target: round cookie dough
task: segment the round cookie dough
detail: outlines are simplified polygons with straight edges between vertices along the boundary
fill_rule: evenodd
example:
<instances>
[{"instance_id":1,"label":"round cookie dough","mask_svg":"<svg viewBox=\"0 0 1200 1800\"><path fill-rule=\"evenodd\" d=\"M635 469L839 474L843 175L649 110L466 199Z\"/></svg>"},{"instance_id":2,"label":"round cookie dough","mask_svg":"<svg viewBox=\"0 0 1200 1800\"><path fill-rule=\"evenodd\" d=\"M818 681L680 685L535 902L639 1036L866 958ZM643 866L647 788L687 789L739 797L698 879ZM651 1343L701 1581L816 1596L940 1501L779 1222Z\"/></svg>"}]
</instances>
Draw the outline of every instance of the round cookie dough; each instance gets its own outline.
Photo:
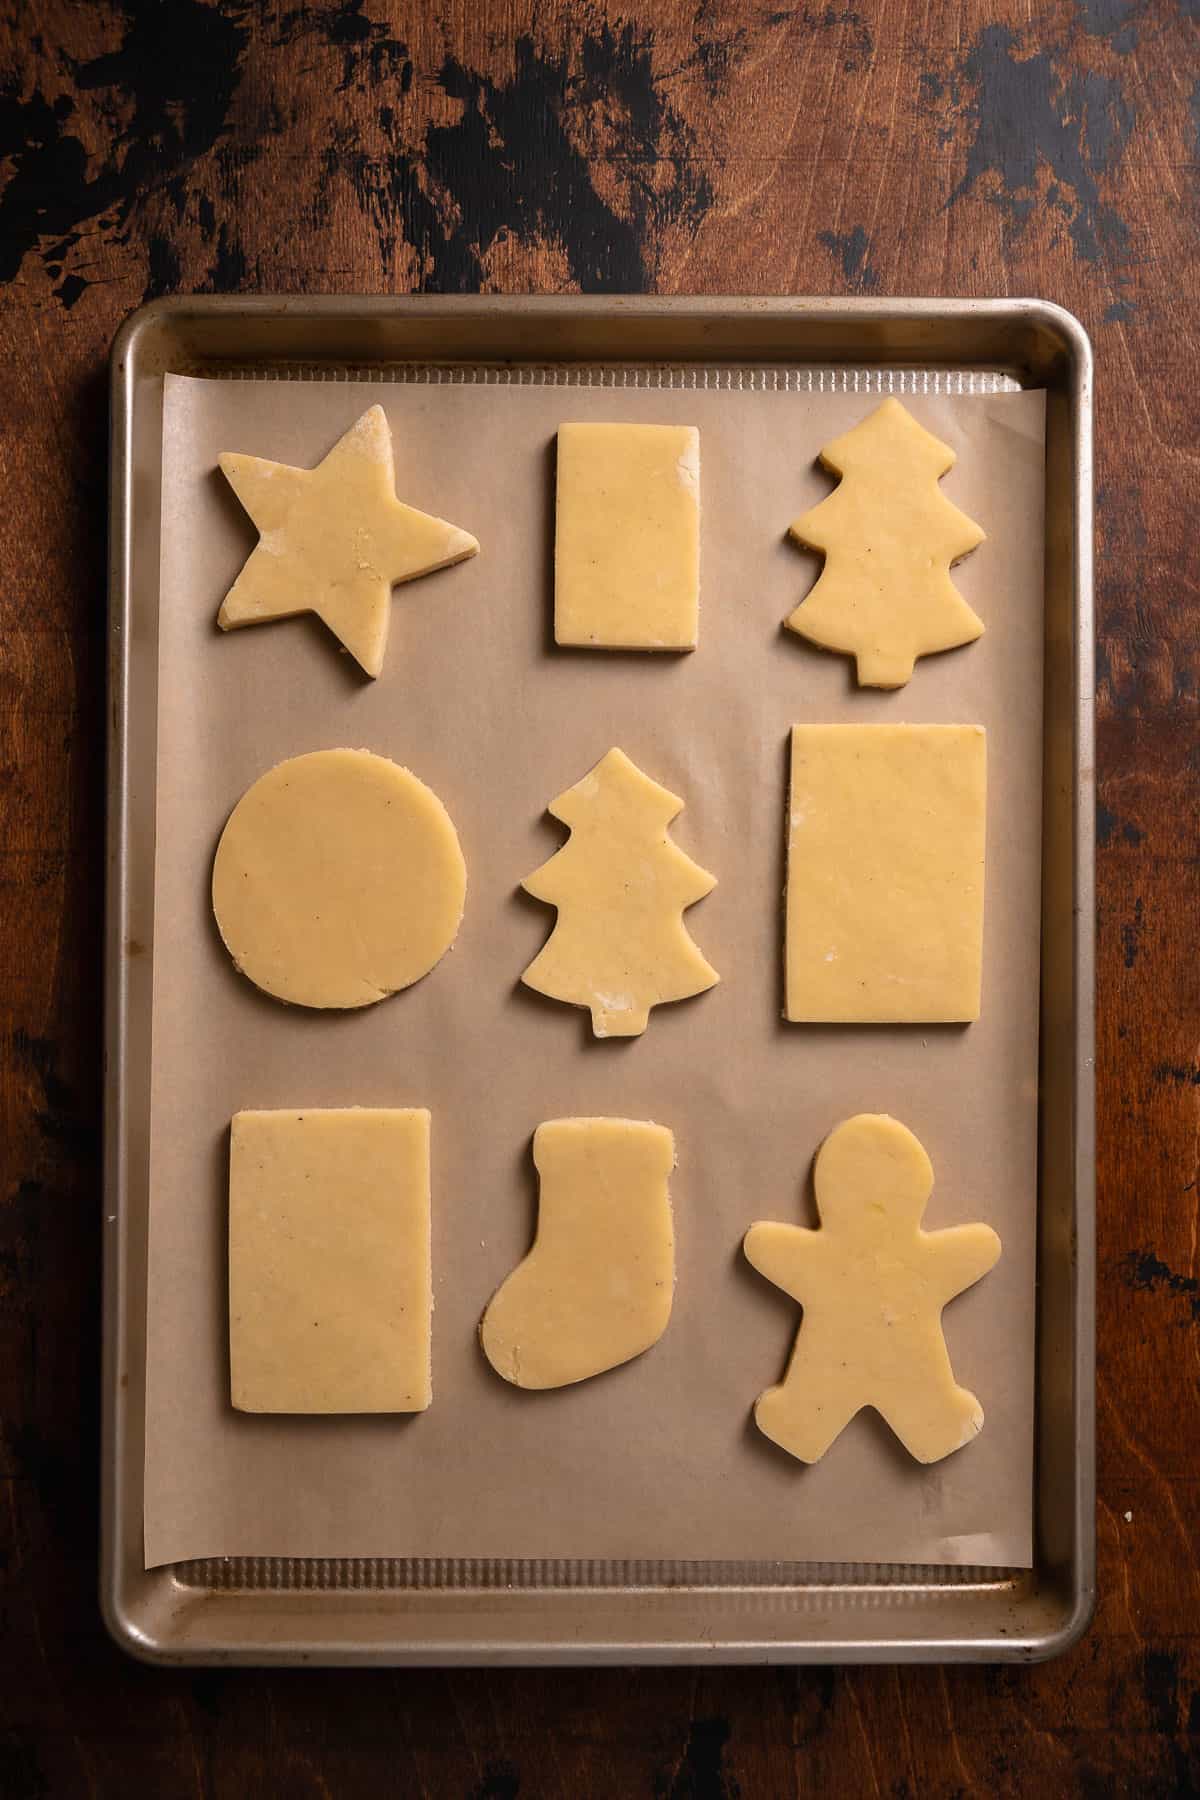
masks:
<instances>
[{"instance_id":1,"label":"round cookie dough","mask_svg":"<svg viewBox=\"0 0 1200 1800\"><path fill-rule=\"evenodd\" d=\"M211 893L219 931L237 967L259 988L285 1002L316 1008L356 1008L374 1003L427 975L454 942L463 914L467 872L454 825L438 797L414 775L390 760L364 750L339 749L309 753L283 762L254 782L234 808L217 847Z\"/></svg>"}]
</instances>

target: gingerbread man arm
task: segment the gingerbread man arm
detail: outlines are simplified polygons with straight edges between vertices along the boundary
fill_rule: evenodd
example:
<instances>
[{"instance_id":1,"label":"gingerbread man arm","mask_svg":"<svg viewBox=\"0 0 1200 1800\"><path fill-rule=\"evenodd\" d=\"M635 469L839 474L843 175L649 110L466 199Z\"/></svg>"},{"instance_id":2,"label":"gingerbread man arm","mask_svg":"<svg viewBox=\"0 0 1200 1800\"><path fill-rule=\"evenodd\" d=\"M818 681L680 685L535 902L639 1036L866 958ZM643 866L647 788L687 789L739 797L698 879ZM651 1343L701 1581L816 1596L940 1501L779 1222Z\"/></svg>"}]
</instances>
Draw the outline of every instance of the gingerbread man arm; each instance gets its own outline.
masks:
<instances>
[{"instance_id":1,"label":"gingerbread man arm","mask_svg":"<svg viewBox=\"0 0 1200 1800\"><path fill-rule=\"evenodd\" d=\"M822 1250L818 1232L782 1223L760 1221L752 1225L745 1235L743 1246L747 1259L760 1273L802 1305L806 1304L806 1288L810 1283L812 1269Z\"/></svg>"},{"instance_id":2,"label":"gingerbread man arm","mask_svg":"<svg viewBox=\"0 0 1200 1800\"><path fill-rule=\"evenodd\" d=\"M994 1266L1001 1253L1001 1242L996 1232L984 1223L972 1223L927 1234L925 1238L926 1254L929 1258L934 1284L941 1295L944 1304L975 1283Z\"/></svg>"}]
</instances>

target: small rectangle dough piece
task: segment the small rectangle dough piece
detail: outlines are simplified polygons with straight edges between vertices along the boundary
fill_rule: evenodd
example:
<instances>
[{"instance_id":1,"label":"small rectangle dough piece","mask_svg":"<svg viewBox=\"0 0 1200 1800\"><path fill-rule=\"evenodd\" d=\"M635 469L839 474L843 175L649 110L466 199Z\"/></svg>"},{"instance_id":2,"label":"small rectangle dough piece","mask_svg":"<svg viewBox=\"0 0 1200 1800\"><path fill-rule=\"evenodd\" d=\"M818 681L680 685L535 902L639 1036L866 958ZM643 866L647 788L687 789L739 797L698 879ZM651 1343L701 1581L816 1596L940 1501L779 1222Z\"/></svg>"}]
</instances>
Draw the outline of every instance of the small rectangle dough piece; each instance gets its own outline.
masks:
<instances>
[{"instance_id":1,"label":"small rectangle dough piece","mask_svg":"<svg viewBox=\"0 0 1200 1800\"><path fill-rule=\"evenodd\" d=\"M697 640L699 587L699 431L693 427L669 425L577 423L561 425L558 432L555 581L555 640L559 646L673 651L694 650Z\"/></svg>"},{"instance_id":2,"label":"small rectangle dough piece","mask_svg":"<svg viewBox=\"0 0 1200 1800\"><path fill-rule=\"evenodd\" d=\"M423 1411L431 1402L430 1114L424 1109L350 1109L242 1112L232 1118L230 1151L229 1284L232 1405L238 1410L263 1413L362 1413Z\"/></svg>"},{"instance_id":3,"label":"small rectangle dough piece","mask_svg":"<svg viewBox=\"0 0 1200 1800\"><path fill-rule=\"evenodd\" d=\"M986 817L986 735L982 726L901 725L795 725L792 734L786 933L786 1019L796 1022L879 1023L969 1022L980 1016Z\"/></svg>"}]
</instances>

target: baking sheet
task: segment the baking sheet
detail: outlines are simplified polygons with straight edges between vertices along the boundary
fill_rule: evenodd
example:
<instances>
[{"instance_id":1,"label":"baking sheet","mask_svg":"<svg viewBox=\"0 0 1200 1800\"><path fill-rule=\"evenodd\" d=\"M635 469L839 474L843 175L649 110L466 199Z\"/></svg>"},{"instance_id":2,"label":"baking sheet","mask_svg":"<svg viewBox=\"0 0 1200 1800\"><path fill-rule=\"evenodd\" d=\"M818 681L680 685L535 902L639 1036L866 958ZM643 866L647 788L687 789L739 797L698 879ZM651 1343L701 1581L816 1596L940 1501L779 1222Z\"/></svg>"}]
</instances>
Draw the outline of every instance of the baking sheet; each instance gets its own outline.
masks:
<instances>
[{"instance_id":1,"label":"baking sheet","mask_svg":"<svg viewBox=\"0 0 1200 1800\"><path fill-rule=\"evenodd\" d=\"M830 490L814 453L874 404L866 394L729 383L693 389L450 382L166 380L164 438L145 1532L146 1564L217 1555L841 1560L1029 1566L1031 1549L1042 598L1043 396L906 394L913 412L960 452L944 491L990 532L955 578L989 630L977 646L920 662L910 687L890 696L853 690L846 664L779 630L817 566L783 538L787 522ZM413 1419L280 1419L234 1415L227 1402L225 1247L227 1120L240 1106L430 1105L434 1172L434 1407ZM989 832L983 1018L970 1028L791 1027L780 1020L782 837L788 727L799 720L980 721L989 731ZM891 1111L923 1139L938 1176L926 1226L987 1219L1006 1246L999 1267L945 1315L957 1377L981 1396L988 1424L970 1447L930 1470L911 1463L873 1414L860 1415L821 1463L806 1470L759 1436L749 1417L754 1396L783 1370L799 1312L740 1258L740 1235L755 1217L807 1218L811 1156L830 1127L856 1110ZM228 810L257 774L285 756L337 744L365 745L411 766L447 803L470 870L466 918L455 950L424 983L365 1012L333 1017L280 1008L236 976L218 941L207 902L211 855ZM672 1326L652 1353L597 1380L554 1393L523 1394L498 1381L479 1353L474 1328L489 1294L529 1246L537 1199L528 1141L538 1121L578 1112L654 1118L677 1133L678 1284ZM695 939L724 979L708 996L656 1012L642 1040L592 1043L583 1013L532 996L517 981L553 920L515 887L563 838L543 808L614 743L688 801L674 835L721 885L687 916ZM398 590L385 675L368 684L311 618L221 636L214 613L255 536L214 466L223 448L309 465L376 399L389 412L401 497L475 531L484 547L477 560ZM703 521L700 650L680 659L553 651L550 630L552 434L565 418L693 423L701 428Z\"/></svg>"}]
</instances>

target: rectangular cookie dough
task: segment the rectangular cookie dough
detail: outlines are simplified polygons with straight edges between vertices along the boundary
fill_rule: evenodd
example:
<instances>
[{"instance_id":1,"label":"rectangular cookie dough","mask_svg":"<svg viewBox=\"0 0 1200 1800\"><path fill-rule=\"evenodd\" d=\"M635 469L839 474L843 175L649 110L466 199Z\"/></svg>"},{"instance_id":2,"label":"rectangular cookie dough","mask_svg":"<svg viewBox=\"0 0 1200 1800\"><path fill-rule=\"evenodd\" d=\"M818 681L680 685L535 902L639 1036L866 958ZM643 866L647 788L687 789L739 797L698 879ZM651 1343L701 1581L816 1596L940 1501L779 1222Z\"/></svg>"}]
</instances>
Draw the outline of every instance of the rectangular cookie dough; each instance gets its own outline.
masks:
<instances>
[{"instance_id":1,"label":"rectangular cookie dough","mask_svg":"<svg viewBox=\"0 0 1200 1800\"><path fill-rule=\"evenodd\" d=\"M796 1022L881 1023L966 1022L980 1016L986 812L986 736L982 727L938 725L795 725L792 734L786 921L786 1019Z\"/></svg>"},{"instance_id":2,"label":"rectangular cookie dough","mask_svg":"<svg viewBox=\"0 0 1200 1800\"><path fill-rule=\"evenodd\" d=\"M229 1215L229 1297L232 1406L239 1411L272 1413L355 1413L419 1411L431 1402L430 1114L424 1109L351 1109L238 1112L231 1124Z\"/></svg>"},{"instance_id":3,"label":"rectangular cookie dough","mask_svg":"<svg viewBox=\"0 0 1200 1800\"><path fill-rule=\"evenodd\" d=\"M555 642L564 647L682 651L696 648L699 592L699 433L696 428L672 425L573 423L558 427L555 578Z\"/></svg>"}]
</instances>

